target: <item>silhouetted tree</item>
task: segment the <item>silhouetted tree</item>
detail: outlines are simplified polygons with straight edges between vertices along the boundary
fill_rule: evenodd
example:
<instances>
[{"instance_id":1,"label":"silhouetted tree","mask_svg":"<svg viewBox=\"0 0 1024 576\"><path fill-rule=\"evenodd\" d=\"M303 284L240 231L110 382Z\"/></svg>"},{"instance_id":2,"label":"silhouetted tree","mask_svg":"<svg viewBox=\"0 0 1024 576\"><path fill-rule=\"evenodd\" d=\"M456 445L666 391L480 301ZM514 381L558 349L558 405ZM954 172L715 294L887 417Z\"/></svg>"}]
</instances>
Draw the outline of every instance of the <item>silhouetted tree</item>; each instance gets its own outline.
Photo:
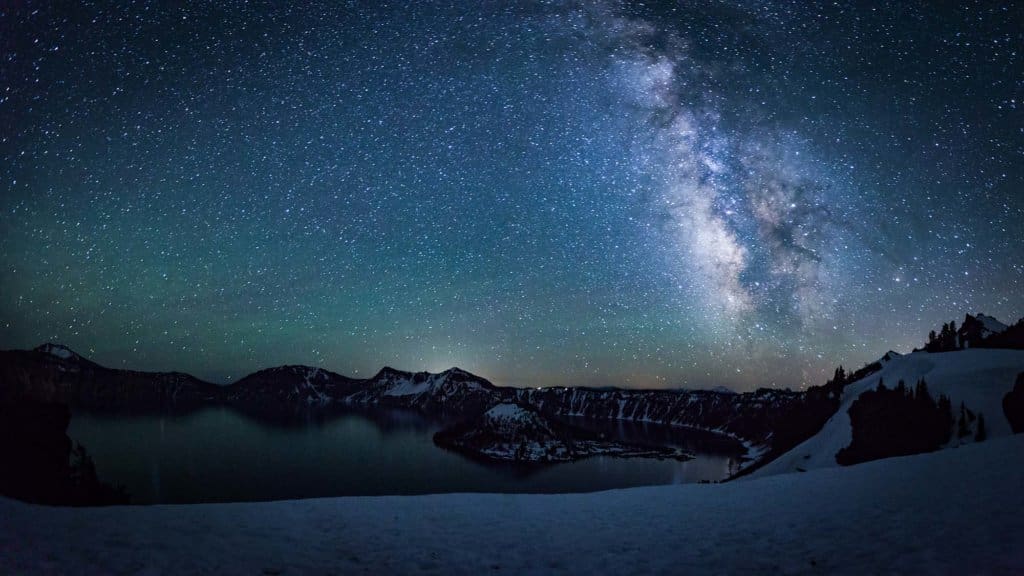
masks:
<instances>
[{"instance_id":1,"label":"silhouetted tree","mask_svg":"<svg viewBox=\"0 0 1024 576\"><path fill-rule=\"evenodd\" d=\"M945 433L942 439L942 443L947 443L952 432L952 428L954 423L954 419L952 414L951 403L950 399L944 395L940 395L937 404L937 408L938 408Z\"/></svg>"},{"instance_id":2,"label":"silhouetted tree","mask_svg":"<svg viewBox=\"0 0 1024 576\"><path fill-rule=\"evenodd\" d=\"M976 433L974 438L976 442L984 441L987 437L987 432L985 427L985 423L983 414L979 413Z\"/></svg>"},{"instance_id":3,"label":"silhouetted tree","mask_svg":"<svg viewBox=\"0 0 1024 576\"><path fill-rule=\"evenodd\" d=\"M914 398L923 410L933 410L936 406L934 401L930 394L924 379L920 379L915 388Z\"/></svg>"},{"instance_id":4,"label":"silhouetted tree","mask_svg":"<svg viewBox=\"0 0 1024 576\"><path fill-rule=\"evenodd\" d=\"M956 321L943 324L942 328L937 334L935 330L929 331L927 339L923 349L929 352L943 352L971 348L1024 349L1024 318L1009 326L1004 331L997 333L983 332L984 326L977 318L968 314L958 331Z\"/></svg>"},{"instance_id":5,"label":"silhouetted tree","mask_svg":"<svg viewBox=\"0 0 1024 576\"><path fill-rule=\"evenodd\" d=\"M967 420L966 409L962 401L960 409L960 414L958 422L958 438L962 439L966 437L970 434L970 430L969 425Z\"/></svg>"},{"instance_id":6,"label":"silhouetted tree","mask_svg":"<svg viewBox=\"0 0 1024 576\"><path fill-rule=\"evenodd\" d=\"M1004 396L1002 403L1004 413L1014 434L1024 432L1024 371L1017 375L1014 388Z\"/></svg>"},{"instance_id":7,"label":"silhouetted tree","mask_svg":"<svg viewBox=\"0 0 1024 576\"><path fill-rule=\"evenodd\" d=\"M952 432L953 420L950 398L940 394L938 401L933 399L924 380L919 380L911 390L902 379L894 389L887 389L882 385L863 393L854 401L849 410L852 432L851 444L836 453L836 460L841 466L893 456L914 454L935 450L948 442ZM966 424L966 409L964 409L964 421Z\"/></svg>"}]
</instances>

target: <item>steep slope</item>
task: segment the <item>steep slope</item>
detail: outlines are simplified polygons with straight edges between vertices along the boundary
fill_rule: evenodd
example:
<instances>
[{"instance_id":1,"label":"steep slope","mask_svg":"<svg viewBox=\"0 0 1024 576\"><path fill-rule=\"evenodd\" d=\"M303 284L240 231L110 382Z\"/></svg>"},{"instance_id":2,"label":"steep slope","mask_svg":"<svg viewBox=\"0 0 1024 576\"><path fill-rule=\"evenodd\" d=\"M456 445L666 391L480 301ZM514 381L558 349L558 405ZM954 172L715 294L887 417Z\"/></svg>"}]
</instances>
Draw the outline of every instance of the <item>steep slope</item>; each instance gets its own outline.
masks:
<instances>
[{"instance_id":1,"label":"steep slope","mask_svg":"<svg viewBox=\"0 0 1024 576\"><path fill-rule=\"evenodd\" d=\"M803 393L784 390L760 389L754 392L743 394L698 390L638 390L571 388L540 388L516 390L516 401L536 407L540 412L555 416L573 416L604 420L625 420L691 427L720 432L757 443L766 441L780 418L791 413L804 399Z\"/></svg>"},{"instance_id":2,"label":"steep slope","mask_svg":"<svg viewBox=\"0 0 1024 576\"><path fill-rule=\"evenodd\" d=\"M747 460L740 466L744 472L786 451L817 432L839 406L839 393L847 383L882 368L879 363L864 366L849 376L840 368L834 378L825 384L802 391L763 389L741 394L699 390L638 390L569 388L552 388L517 391L517 401L533 406L543 413L554 417L577 416L601 420L628 420L694 428L728 435L742 442L747 449Z\"/></svg>"},{"instance_id":3,"label":"steep slope","mask_svg":"<svg viewBox=\"0 0 1024 576\"><path fill-rule=\"evenodd\" d=\"M932 353L919 351L902 356L889 357L881 361L883 368L877 372L848 385L843 392L839 409L826 423L820 432L755 472L750 477L758 477L837 466L835 456L838 451L850 444L852 436L848 411L853 402L863 393L876 387L881 378L886 387L894 387L901 379L911 387L920 379L924 378L932 394L949 396L955 408L962 402L974 412L984 414L990 438L1011 434L1010 425L1003 413L1002 399L1013 387L1017 374L1024 370L1024 350L970 349L954 352ZM950 445L956 445L960 442L954 439Z\"/></svg>"}]
</instances>

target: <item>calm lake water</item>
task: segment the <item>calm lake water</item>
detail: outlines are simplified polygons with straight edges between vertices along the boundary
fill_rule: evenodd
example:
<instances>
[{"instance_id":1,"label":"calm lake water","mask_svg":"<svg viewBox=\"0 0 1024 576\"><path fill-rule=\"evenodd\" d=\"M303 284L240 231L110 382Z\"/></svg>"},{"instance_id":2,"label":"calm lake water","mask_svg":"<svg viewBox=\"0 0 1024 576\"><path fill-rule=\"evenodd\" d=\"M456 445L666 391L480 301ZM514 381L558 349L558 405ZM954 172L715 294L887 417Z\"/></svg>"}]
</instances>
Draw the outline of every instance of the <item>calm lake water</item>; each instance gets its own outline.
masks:
<instances>
[{"instance_id":1,"label":"calm lake water","mask_svg":"<svg viewBox=\"0 0 1024 576\"><path fill-rule=\"evenodd\" d=\"M126 487L134 503L168 503L250 501L350 495L417 494L455 492L582 492L637 486L720 480L736 468L741 451L735 441L705 433L623 423L572 422L604 431L608 436L625 440L654 437L691 449L698 458L688 461L596 457L576 462L537 467L481 464L433 445L432 436L441 426L414 413L390 411L324 414L310 413L282 422L248 417L229 408L215 407L177 415L104 415L76 412L69 426L69 435L88 449L102 480Z\"/></svg>"}]
</instances>

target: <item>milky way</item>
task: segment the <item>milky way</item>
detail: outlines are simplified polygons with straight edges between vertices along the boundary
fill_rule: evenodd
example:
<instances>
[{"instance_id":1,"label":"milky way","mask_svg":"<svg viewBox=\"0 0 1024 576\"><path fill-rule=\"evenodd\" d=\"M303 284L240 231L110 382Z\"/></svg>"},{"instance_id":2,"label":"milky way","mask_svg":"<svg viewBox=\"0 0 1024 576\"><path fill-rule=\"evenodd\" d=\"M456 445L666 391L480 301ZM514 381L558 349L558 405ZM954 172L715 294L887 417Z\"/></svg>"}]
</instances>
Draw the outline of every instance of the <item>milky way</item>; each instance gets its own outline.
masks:
<instances>
[{"instance_id":1,"label":"milky way","mask_svg":"<svg viewBox=\"0 0 1024 576\"><path fill-rule=\"evenodd\" d=\"M979 310L1011 321L1024 314L1024 76L1022 7L980 2L940 8L927 4L729 2L608 2L326 3L300 7L273 3L87 3L71 8L31 2L0 8L0 348L60 341L105 364L143 369L180 369L223 383L264 366L299 362L362 376L384 365L434 371L457 365L508 385L733 386L803 386L822 382L835 365L857 366L893 348L908 350L940 323Z\"/></svg>"}]
</instances>

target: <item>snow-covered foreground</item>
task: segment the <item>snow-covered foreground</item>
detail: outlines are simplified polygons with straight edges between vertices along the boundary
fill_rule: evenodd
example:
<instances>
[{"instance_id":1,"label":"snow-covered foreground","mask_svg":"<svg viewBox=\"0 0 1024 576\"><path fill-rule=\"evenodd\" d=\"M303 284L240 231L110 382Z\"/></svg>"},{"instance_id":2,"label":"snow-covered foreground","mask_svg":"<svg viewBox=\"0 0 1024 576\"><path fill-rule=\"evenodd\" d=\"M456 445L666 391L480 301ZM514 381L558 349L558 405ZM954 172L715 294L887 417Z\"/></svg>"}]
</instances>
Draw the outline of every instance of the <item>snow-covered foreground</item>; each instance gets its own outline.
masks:
<instances>
[{"instance_id":1,"label":"snow-covered foreground","mask_svg":"<svg viewBox=\"0 0 1024 576\"><path fill-rule=\"evenodd\" d=\"M745 573L872 574L1024 574L1024 434L935 453L725 484L666 486L574 495L465 495L318 499L268 503L72 509L45 508L0 499L0 574L189 574L390 574L640 574Z\"/></svg>"},{"instance_id":2,"label":"snow-covered foreground","mask_svg":"<svg viewBox=\"0 0 1024 576\"><path fill-rule=\"evenodd\" d=\"M956 415L961 402L974 411L985 415L989 437L1009 436L1011 430L1002 408L1002 399L1013 387L1017 374L1024 372L1024 350L973 349L953 352L936 353L918 352L881 360L883 367L880 371L848 385L844 390L840 408L827 422L820 432L750 475L754 478L796 471L838 466L835 459L836 452L851 443L852 431L848 411L855 400L864 392L876 388L880 378L888 388L895 387L903 379L910 388L920 379L924 379L933 397L943 394L950 398ZM949 444L951 448L962 441L955 439Z\"/></svg>"}]
</instances>

